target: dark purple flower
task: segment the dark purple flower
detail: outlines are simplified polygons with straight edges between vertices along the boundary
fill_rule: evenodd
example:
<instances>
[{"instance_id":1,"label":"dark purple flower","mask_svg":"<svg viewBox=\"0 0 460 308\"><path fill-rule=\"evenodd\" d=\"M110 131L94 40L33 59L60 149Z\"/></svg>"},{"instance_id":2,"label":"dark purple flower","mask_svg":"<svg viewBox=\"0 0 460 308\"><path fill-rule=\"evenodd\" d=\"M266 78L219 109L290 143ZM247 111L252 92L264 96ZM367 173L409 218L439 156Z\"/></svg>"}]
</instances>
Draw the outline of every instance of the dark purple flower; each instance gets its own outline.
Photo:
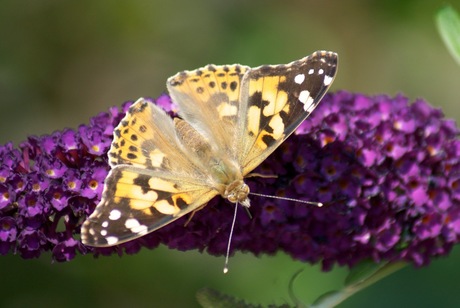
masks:
<instances>
[{"instance_id":1,"label":"dark purple flower","mask_svg":"<svg viewBox=\"0 0 460 308\"><path fill-rule=\"evenodd\" d=\"M284 251L296 259L313 263L321 262L326 271L335 264L352 266L364 259L413 262L416 266L427 265L433 257L447 254L460 237L460 148L459 131L454 122L444 119L441 111L433 108L421 99L409 105L408 99L400 95L393 98L383 95L373 97L345 92L326 95L321 104L288 140L253 172L278 176L274 178L252 177L246 180L253 192L324 203L321 208L296 202L252 196L251 220L244 211L239 210L231 250L249 251L256 255ZM114 108L91 119L89 125L81 125L77 131L68 129L46 136L29 138L16 149L9 143L0 148L0 254L17 251L25 258L38 257L42 251L52 251L54 261L67 261L73 259L77 252L97 255L134 254L144 247L152 249L162 243L171 248L182 250L198 249L216 255L225 255L234 206L217 196L185 226L188 216L143 237L116 247L102 248L86 247L78 240L81 224L100 201L104 180L109 170L106 156L112 140L112 134L132 102L128 102L120 109ZM166 94L153 101L172 115L178 110Z\"/></svg>"},{"instance_id":2,"label":"dark purple flower","mask_svg":"<svg viewBox=\"0 0 460 308\"><path fill-rule=\"evenodd\" d=\"M12 247L15 247L15 244L17 236L17 231L16 224L15 220L11 217L4 217L0 218L0 253L1 255L5 255L9 252Z\"/></svg>"},{"instance_id":3,"label":"dark purple flower","mask_svg":"<svg viewBox=\"0 0 460 308\"><path fill-rule=\"evenodd\" d=\"M88 251L87 250L81 242L72 238L68 238L68 239L62 241L55 245L53 249L52 250L53 257L55 261L62 262L69 261L73 259L76 255L77 250L81 253L85 253Z\"/></svg>"},{"instance_id":4,"label":"dark purple flower","mask_svg":"<svg viewBox=\"0 0 460 308\"><path fill-rule=\"evenodd\" d=\"M21 256L26 259L35 258L39 257L42 251L47 245L47 240L46 236L42 231L36 230L32 228L27 227L21 231L18 237L17 242L17 248Z\"/></svg>"}]
</instances>

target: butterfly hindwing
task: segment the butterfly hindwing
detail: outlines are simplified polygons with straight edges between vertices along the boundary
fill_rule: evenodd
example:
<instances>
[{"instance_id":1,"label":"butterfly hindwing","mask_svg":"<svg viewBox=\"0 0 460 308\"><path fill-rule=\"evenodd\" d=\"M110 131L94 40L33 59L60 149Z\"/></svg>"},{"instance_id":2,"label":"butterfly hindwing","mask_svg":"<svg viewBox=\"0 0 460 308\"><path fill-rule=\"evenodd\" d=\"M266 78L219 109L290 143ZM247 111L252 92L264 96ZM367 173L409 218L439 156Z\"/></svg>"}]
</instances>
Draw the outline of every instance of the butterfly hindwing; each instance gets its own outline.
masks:
<instances>
[{"instance_id":1,"label":"butterfly hindwing","mask_svg":"<svg viewBox=\"0 0 460 308\"><path fill-rule=\"evenodd\" d=\"M113 168L106 180L102 199L94 212L84 224L82 230L82 241L88 245L101 247L119 244L137 238L153 231L175 220L192 211L196 210L217 194L215 190L189 179L179 178L157 171L125 165L121 165Z\"/></svg>"},{"instance_id":2,"label":"butterfly hindwing","mask_svg":"<svg viewBox=\"0 0 460 308\"><path fill-rule=\"evenodd\" d=\"M243 169L243 175L249 173L271 154L308 116L318 104L335 77L337 66L337 55L331 52L319 51L309 56L285 65L267 65L252 69L243 77L241 89L241 110L238 127L239 139L237 154L239 163Z\"/></svg>"}]
</instances>

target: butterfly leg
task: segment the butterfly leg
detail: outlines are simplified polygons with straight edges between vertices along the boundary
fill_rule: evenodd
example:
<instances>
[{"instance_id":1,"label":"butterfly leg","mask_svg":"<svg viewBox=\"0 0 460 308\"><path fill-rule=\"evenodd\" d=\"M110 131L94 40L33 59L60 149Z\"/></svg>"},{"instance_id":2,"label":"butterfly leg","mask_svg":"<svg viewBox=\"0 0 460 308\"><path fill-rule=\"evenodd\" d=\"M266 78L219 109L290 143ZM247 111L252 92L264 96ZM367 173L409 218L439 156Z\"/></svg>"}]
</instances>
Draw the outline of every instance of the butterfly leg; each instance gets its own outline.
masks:
<instances>
[{"instance_id":1,"label":"butterfly leg","mask_svg":"<svg viewBox=\"0 0 460 308\"><path fill-rule=\"evenodd\" d=\"M250 173L246 175L245 178L250 177L254 177L271 178L276 178L279 176L275 175L269 175L258 173Z\"/></svg>"},{"instance_id":2,"label":"butterfly leg","mask_svg":"<svg viewBox=\"0 0 460 308\"><path fill-rule=\"evenodd\" d=\"M206 203L202 205L198 208L192 211L189 217L185 223L184 222L184 227L186 227L190 222L194 216L196 212L204 208L207 204L207 201Z\"/></svg>"}]
</instances>

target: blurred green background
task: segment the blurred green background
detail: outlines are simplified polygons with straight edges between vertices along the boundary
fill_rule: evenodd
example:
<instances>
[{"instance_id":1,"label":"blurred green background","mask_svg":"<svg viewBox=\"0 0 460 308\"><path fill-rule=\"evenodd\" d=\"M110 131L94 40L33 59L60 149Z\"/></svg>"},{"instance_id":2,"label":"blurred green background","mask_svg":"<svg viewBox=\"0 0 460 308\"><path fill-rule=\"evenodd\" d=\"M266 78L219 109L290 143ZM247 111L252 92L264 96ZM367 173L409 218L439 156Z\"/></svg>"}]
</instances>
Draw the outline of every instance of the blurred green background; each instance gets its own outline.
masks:
<instances>
[{"instance_id":1,"label":"blurred green background","mask_svg":"<svg viewBox=\"0 0 460 308\"><path fill-rule=\"evenodd\" d=\"M31 134L43 134L68 127L75 128L99 112L142 96L156 97L165 90L165 79L180 70L197 68L210 63L220 64L239 63L252 66L290 62L320 49L334 50L340 54L339 74L332 88L374 94L384 93L393 95L401 92L413 99L421 97L443 110L448 117L459 119L460 69L449 55L436 31L433 16L445 1L363 1L355 0L341 1L203 0L157 1L135 0L128 1L2 0L0 4L0 144L11 141L17 144ZM222 270L224 259L197 253L172 251L163 247L152 251L145 250L133 256L95 258L81 255L68 264L52 264L49 253L38 260L23 260L16 256L0 257L0 307L82 307L198 307L193 294L205 285L261 304L280 304L288 300L288 281L299 268L307 268L293 286L297 296L305 301L311 300L323 292L340 287L347 270L339 267L328 273L321 273L318 267L307 266L284 255L258 257L238 254L230 259L230 273L224 276ZM347 301L339 307L456 307L459 301L460 250L456 249L449 257L434 261L431 266L421 269L407 268L389 277Z\"/></svg>"}]
</instances>

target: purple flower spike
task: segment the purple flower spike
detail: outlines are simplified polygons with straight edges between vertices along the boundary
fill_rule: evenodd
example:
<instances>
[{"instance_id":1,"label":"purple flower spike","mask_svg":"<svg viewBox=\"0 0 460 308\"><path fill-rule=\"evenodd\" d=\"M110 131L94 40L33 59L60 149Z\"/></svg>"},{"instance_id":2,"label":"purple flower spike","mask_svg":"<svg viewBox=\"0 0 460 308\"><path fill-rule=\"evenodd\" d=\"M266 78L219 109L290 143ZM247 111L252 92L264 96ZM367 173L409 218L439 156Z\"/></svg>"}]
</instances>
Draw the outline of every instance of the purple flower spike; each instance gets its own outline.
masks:
<instances>
[{"instance_id":1,"label":"purple flower spike","mask_svg":"<svg viewBox=\"0 0 460 308\"><path fill-rule=\"evenodd\" d=\"M277 176L277 178L251 177L246 180L252 192L320 202L325 205L321 208L296 202L252 196L251 220L244 211L239 211L232 242L232 250L246 251L258 255L284 251L295 259L315 263L321 262L325 271L335 264L352 266L365 259L410 262L417 266L427 265L433 257L447 254L460 237L460 148L459 131L454 122L443 118L442 112L419 100L411 104L402 95L392 98L384 95L372 97L344 92L326 95L321 104L288 140L253 172ZM101 197L104 180L109 170L106 158L114 130L132 103L128 102L120 109L114 108L91 119L90 125L81 125L77 131L68 129L44 137L30 137L16 149L9 143L0 148L0 254L18 251L23 258L38 257L42 251L52 251L53 259L60 262L72 260L77 252L101 255L137 253L143 246L152 249L162 243L177 250L198 249L216 255L225 254L234 207L222 198L216 197L185 226L188 216L143 237L116 247L100 248L85 247L79 240L80 225L91 214ZM161 95L155 102L172 115L178 110L167 95Z\"/></svg>"}]
</instances>

